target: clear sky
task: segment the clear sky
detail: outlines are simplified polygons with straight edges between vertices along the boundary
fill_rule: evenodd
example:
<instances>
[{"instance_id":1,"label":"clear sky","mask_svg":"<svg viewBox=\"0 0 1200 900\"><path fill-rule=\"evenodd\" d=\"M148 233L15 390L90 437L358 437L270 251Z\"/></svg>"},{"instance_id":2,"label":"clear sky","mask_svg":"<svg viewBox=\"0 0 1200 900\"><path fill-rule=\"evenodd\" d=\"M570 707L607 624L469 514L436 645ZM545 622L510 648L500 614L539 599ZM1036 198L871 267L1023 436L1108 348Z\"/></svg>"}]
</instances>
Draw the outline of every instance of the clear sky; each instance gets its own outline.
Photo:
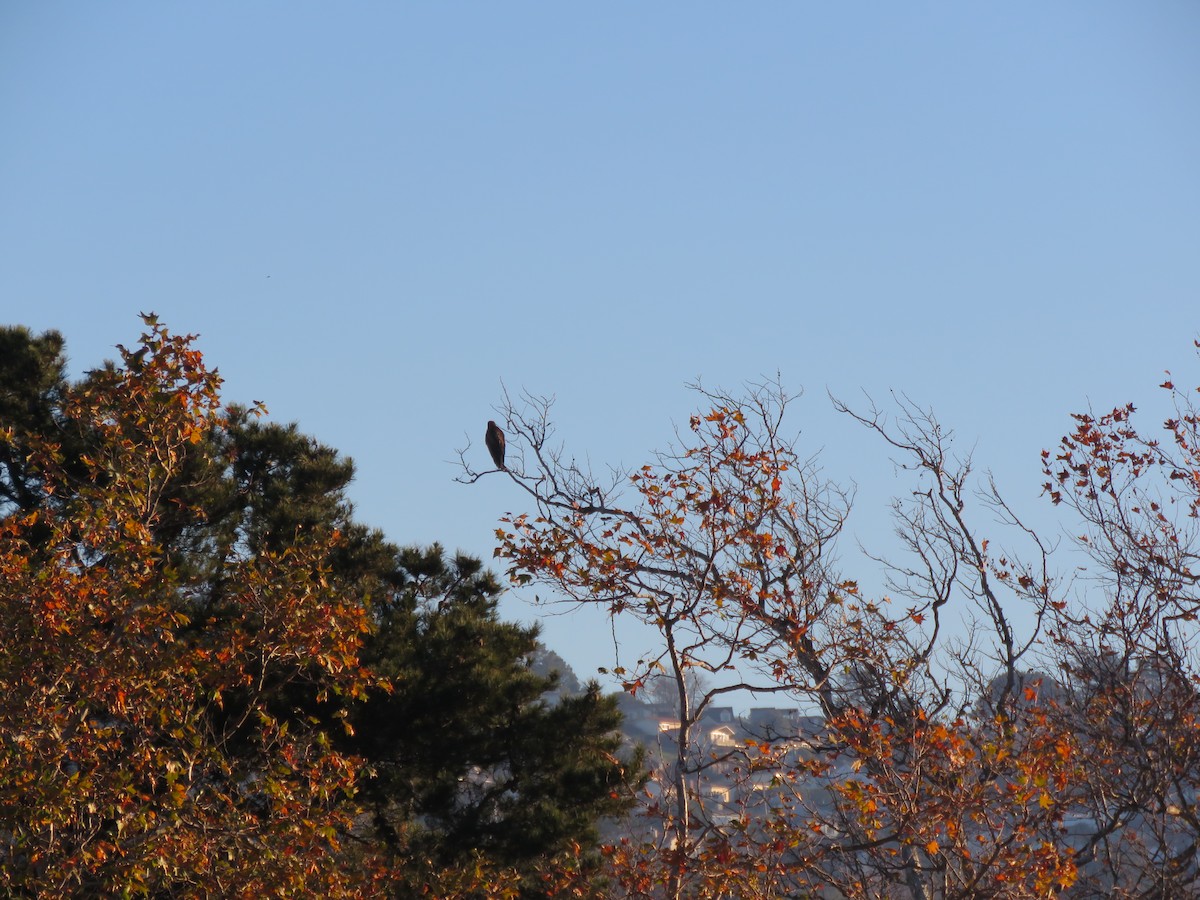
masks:
<instances>
[{"instance_id":1,"label":"clear sky","mask_svg":"<svg viewBox=\"0 0 1200 900\"><path fill-rule=\"evenodd\" d=\"M899 390L934 408L1022 508L1039 509L1036 453L1066 431L1070 411L1151 399L1166 367L1183 383L1200 383L1191 343L1200 328L1200 4L1190 0L975 3L566 3L72 2L0 0L0 320L64 332L77 374L138 337L138 311L156 311L174 331L201 333L200 347L226 378L227 400L258 401L358 462L353 495L361 518L404 544L438 542L490 559L498 515L523 510L524 495L500 477L456 485L453 452L470 438L483 465L482 432L502 387L556 395L561 438L595 465L642 463L693 410L686 382L731 386L779 372L787 387L806 390L793 423L833 477L860 485L854 534L869 541L887 532L885 498L904 490L878 443L830 411L826 391L850 398ZM547 621L546 641L584 676L612 661L603 619L563 616ZM529 621L540 612L513 591L504 614Z\"/></svg>"}]
</instances>

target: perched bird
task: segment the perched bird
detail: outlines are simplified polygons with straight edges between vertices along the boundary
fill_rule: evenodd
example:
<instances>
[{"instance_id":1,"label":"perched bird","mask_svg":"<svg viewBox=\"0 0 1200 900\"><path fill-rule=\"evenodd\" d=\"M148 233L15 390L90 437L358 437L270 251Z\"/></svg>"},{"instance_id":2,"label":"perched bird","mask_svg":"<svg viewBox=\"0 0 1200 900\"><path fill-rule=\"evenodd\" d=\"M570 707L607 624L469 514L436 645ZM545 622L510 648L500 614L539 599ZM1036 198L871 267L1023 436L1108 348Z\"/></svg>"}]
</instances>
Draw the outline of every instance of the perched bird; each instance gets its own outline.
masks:
<instances>
[{"instance_id":1,"label":"perched bird","mask_svg":"<svg viewBox=\"0 0 1200 900\"><path fill-rule=\"evenodd\" d=\"M487 448L497 468L505 469L505 437L503 432L494 421L489 420L485 440Z\"/></svg>"}]
</instances>

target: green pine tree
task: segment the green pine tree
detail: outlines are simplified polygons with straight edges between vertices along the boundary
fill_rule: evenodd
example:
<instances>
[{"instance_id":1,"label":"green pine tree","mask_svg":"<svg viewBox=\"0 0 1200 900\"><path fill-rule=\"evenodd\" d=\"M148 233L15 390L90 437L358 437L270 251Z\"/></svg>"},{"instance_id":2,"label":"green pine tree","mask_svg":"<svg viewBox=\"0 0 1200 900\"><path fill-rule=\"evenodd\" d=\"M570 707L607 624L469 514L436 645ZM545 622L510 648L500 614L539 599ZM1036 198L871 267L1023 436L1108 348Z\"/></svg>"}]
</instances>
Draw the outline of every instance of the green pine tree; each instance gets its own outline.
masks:
<instances>
[{"instance_id":1,"label":"green pine tree","mask_svg":"<svg viewBox=\"0 0 1200 900\"><path fill-rule=\"evenodd\" d=\"M620 718L614 697L604 697L594 682L581 693L552 704L546 695L558 685L558 674L538 675L530 665L539 649L537 629L500 621L496 611L501 588L478 560L460 555L450 559L436 545L424 550L405 550L399 557L405 581L379 610L379 628L368 644L366 660L393 683L393 692L376 691L353 713L354 747L374 763L376 774L365 788L372 812L372 836L398 855L412 853L445 866L465 864L478 851L495 863L531 873L537 864L577 844L594 847L600 818L621 816L631 806L631 788L642 782L640 758L618 759Z\"/></svg>"}]
</instances>

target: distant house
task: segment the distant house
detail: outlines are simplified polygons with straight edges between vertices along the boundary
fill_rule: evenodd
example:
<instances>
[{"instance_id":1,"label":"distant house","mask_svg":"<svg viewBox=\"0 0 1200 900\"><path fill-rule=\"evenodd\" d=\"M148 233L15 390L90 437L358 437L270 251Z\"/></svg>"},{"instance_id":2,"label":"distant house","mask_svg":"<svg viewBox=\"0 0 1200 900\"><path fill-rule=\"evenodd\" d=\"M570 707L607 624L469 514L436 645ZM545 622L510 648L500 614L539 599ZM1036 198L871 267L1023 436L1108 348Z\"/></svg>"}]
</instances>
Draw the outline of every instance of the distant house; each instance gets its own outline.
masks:
<instances>
[{"instance_id":1,"label":"distant house","mask_svg":"<svg viewBox=\"0 0 1200 900\"><path fill-rule=\"evenodd\" d=\"M736 722L737 720L733 707L724 706L720 707L710 706L705 708L698 721L704 723L710 722L731 724Z\"/></svg>"},{"instance_id":2,"label":"distant house","mask_svg":"<svg viewBox=\"0 0 1200 900\"><path fill-rule=\"evenodd\" d=\"M706 791L708 797L720 804L727 805L731 803L734 799L734 788L733 784L715 782L707 784Z\"/></svg>"},{"instance_id":3,"label":"distant house","mask_svg":"<svg viewBox=\"0 0 1200 900\"><path fill-rule=\"evenodd\" d=\"M824 717L817 715L802 715L797 708L752 708L741 721L747 737L760 741L777 742L781 741L796 742L803 746L812 747L821 741L826 730Z\"/></svg>"},{"instance_id":4,"label":"distant house","mask_svg":"<svg viewBox=\"0 0 1200 900\"><path fill-rule=\"evenodd\" d=\"M794 738L799 736L800 712L795 708L776 708L763 707L750 709L744 720L744 726L749 736L764 741Z\"/></svg>"},{"instance_id":5,"label":"distant house","mask_svg":"<svg viewBox=\"0 0 1200 900\"><path fill-rule=\"evenodd\" d=\"M623 732L636 741L644 742L656 740L662 733L679 729L679 717L673 707L668 704L644 703L627 694L621 694L617 702L623 717Z\"/></svg>"},{"instance_id":6,"label":"distant house","mask_svg":"<svg viewBox=\"0 0 1200 900\"><path fill-rule=\"evenodd\" d=\"M727 748L741 746L745 743L738 739L737 731L731 723L714 726L704 727L704 735L710 745L716 748Z\"/></svg>"}]
</instances>

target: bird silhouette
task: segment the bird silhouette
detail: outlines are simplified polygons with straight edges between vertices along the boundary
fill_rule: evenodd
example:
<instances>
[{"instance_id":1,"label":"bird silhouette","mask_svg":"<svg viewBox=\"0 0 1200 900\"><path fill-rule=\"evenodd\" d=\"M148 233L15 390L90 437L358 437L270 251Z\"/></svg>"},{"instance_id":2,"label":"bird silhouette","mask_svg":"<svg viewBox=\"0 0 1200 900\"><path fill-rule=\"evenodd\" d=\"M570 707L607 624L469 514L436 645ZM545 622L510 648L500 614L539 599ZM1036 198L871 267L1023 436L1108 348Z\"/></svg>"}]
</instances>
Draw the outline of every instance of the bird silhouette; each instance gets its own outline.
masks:
<instances>
[{"instance_id":1,"label":"bird silhouette","mask_svg":"<svg viewBox=\"0 0 1200 900\"><path fill-rule=\"evenodd\" d=\"M485 440L487 448L497 468L505 469L505 437L503 432L494 421L489 420Z\"/></svg>"}]
</instances>

